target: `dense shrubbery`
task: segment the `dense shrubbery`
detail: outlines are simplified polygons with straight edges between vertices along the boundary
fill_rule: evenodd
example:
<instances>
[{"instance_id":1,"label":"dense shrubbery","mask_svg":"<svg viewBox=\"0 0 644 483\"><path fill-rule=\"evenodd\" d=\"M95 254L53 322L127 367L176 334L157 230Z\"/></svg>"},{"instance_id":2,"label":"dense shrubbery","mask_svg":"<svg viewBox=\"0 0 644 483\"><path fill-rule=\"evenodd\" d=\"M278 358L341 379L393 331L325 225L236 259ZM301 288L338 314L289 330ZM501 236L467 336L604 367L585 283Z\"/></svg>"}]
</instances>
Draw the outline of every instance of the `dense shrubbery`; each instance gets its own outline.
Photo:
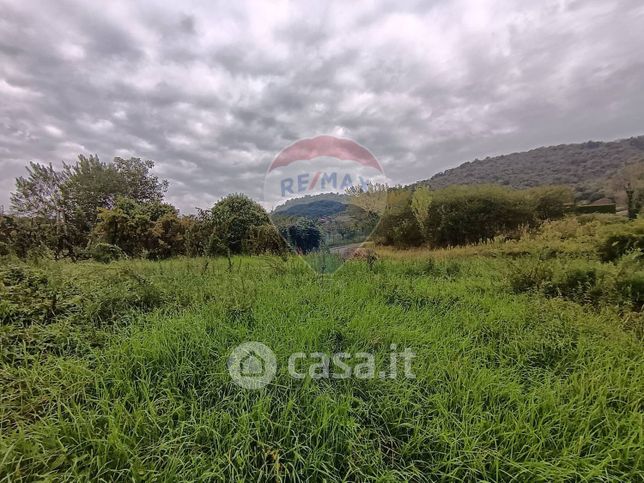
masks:
<instances>
[{"instance_id":1,"label":"dense shrubbery","mask_svg":"<svg viewBox=\"0 0 644 483\"><path fill-rule=\"evenodd\" d=\"M561 297L585 304L597 306L613 306L628 310L641 311L644 298L644 266L634 254L621 260L617 265L601 263L593 260L571 259L563 259L541 260L537 258L524 258L513 265L509 277L510 285L515 292L538 291L549 297Z\"/></svg>"},{"instance_id":2,"label":"dense shrubbery","mask_svg":"<svg viewBox=\"0 0 644 483\"><path fill-rule=\"evenodd\" d=\"M194 216L180 216L177 209L162 201L168 183L152 175L153 162L133 158L126 160L116 157L112 163L103 163L95 156L80 156L77 163L64 166L62 171L32 163L27 178L18 178L12 200L13 216L0 215L1 254L14 254L23 259L51 254L56 258L67 256L75 260L88 256L97 260L108 261L124 255L137 258L160 259L178 255L199 256L231 256L236 254L283 253L286 248L305 253L318 249L326 238L319 226L335 227L342 238L353 233L368 233L381 216L372 237L378 243L398 247L413 247L425 244L437 248L485 242L499 238L518 239L526 229L532 229L546 220L560 219L570 210L574 195L569 188L554 186L520 190L494 185L453 186L433 191L423 187L389 188L383 185L373 185L365 190L357 188L346 193L355 202L353 227L347 227L330 217L319 225L309 219L281 217L278 230L286 244L279 240L267 213L260 205L244 195L232 194L219 201L209 210L199 210ZM640 234L628 232L615 234L601 250L603 259L608 260L641 245ZM629 190L633 198L640 188Z\"/></svg>"},{"instance_id":3,"label":"dense shrubbery","mask_svg":"<svg viewBox=\"0 0 644 483\"><path fill-rule=\"evenodd\" d=\"M91 246L87 251L87 255L94 260L103 263L107 263L124 258L127 256L121 248L115 245L103 242L99 242Z\"/></svg>"},{"instance_id":4,"label":"dense shrubbery","mask_svg":"<svg viewBox=\"0 0 644 483\"><path fill-rule=\"evenodd\" d=\"M389 245L402 247L417 246L421 245L424 241L424 239L419 222L412 210L413 191L402 188L394 188L387 191L386 205L382 214L380 221L375 230L374 235L377 241L385 245Z\"/></svg>"},{"instance_id":5,"label":"dense shrubbery","mask_svg":"<svg viewBox=\"0 0 644 483\"><path fill-rule=\"evenodd\" d=\"M291 223L284 223L279 226L279 233L292 249L299 253L305 254L318 249L321 243L322 237L321 231L315 222L307 218L303 218Z\"/></svg>"},{"instance_id":6,"label":"dense shrubbery","mask_svg":"<svg viewBox=\"0 0 644 483\"><path fill-rule=\"evenodd\" d=\"M644 250L644 223L637 221L627 224L623 224L611 229L598 243L598 252L599 256L602 261L614 261L626 254L633 251L640 251Z\"/></svg>"},{"instance_id":7,"label":"dense shrubbery","mask_svg":"<svg viewBox=\"0 0 644 483\"><path fill-rule=\"evenodd\" d=\"M64 273L58 272L55 267L46 267L40 268L21 263L8 265L0 268L0 324L30 325L36 323L49 323L61 318L74 317L82 323L106 324L114 322L130 309L147 310L159 305L162 300L163 293L144 277L131 270L122 267L97 270L92 275L83 270L80 276L71 277Z\"/></svg>"},{"instance_id":8,"label":"dense shrubbery","mask_svg":"<svg viewBox=\"0 0 644 483\"><path fill-rule=\"evenodd\" d=\"M442 190L430 191L422 187L413 192L403 188L389 190L386 209L375 234L378 240L385 245L402 246L415 246L425 243L438 247L464 245L492 239L500 235L516 236L523 227L533 227L543 220L563 217L573 195L567 188L551 187L527 190L518 190L490 185L454 186Z\"/></svg>"}]
</instances>

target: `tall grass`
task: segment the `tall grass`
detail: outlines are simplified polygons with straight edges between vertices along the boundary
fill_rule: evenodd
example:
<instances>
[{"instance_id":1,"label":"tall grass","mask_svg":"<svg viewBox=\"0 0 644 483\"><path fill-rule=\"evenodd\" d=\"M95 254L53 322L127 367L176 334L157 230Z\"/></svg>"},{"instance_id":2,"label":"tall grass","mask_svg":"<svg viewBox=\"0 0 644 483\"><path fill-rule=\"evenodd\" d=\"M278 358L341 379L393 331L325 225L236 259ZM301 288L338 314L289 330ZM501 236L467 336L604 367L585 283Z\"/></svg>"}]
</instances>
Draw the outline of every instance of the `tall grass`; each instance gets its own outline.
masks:
<instances>
[{"instance_id":1,"label":"tall grass","mask_svg":"<svg viewBox=\"0 0 644 483\"><path fill-rule=\"evenodd\" d=\"M113 327L84 315L84 304L109 299L122 288L93 282L98 293L79 303L77 312L61 314L48 323L17 326L12 322L2 325L3 353L16 353L15 338L37 328L63 335L100 330L102 340L80 351L33 351L28 359L3 359L0 368L0 480L5 481L35 480L222 481L402 481L466 480L569 481L577 480L632 481L644 479L644 349L633 333L623 329L618 311L600 310L557 297L548 299L538 292L513 293L506 259L475 258L379 260L372 268L362 261L350 261L332 276L321 276L298 259L236 258L230 271L225 260L181 259L159 262L127 261L104 266L60 264L42 269L57 272L80 288L103 270L120 272L119 280L137 278L155 289L155 304L120 306L109 314ZM285 371L286 360L291 352L374 352L378 361L387 358L392 343L415 350L414 379L293 380ZM225 366L232 347L249 340L262 341L275 351L279 365L277 379L260 391L243 390L231 382Z\"/></svg>"}]
</instances>

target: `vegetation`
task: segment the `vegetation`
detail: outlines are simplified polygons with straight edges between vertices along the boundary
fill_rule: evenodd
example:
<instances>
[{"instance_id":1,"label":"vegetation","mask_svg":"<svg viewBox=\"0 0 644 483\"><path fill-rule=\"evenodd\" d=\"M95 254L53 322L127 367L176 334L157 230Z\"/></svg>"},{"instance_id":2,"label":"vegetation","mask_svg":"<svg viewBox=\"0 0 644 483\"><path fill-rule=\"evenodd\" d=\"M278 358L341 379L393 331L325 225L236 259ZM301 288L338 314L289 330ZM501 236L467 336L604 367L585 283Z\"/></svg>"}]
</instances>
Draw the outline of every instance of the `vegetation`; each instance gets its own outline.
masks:
<instances>
[{"instance_id":1,"label":"vegetation","mask_svg":"<svg viewBox=\"0 0 644 483\"><path fill-rule=\"evenodd\" d=\"M434 175L431 179L418 183L436 189L454 185L487 184L497 184L517 188L528 188L545 185L567 185L575 187L575 193L578 200L591 202L606 196L617 196L621 199L624 183L606 183L609 178L621 178L624 167L636 163L641 165L644 160L644 136L610 142L599 142L591 141L584 143L542 147L528 151L487 158L464 163L457 167Z\"/></svg>"},{"instance_id":2,"label":"vegetation","mask_svg":"<svg viewBox=\"0 0 644 483\"><path fill-rule=\"evenodd\" d=\"M338 212L337 201L289 203L291 213L270 217L256 202L241 194L228 195L210 208L185 217L162 198L167 183L151 175L152 163L134 159L102 163L95 157L84 158L60 171L33 163L26 178L17 179L12 214L0 218L0 481L246 481L498 481L639 481L644 479L642 404L644 397L644 222L638 215L643 188L636 172L619 181L629 208L625 214L574 214L571 189L559 186L518 189L498 185L452 186L442 189L373 186L345 194L342 203L353 204ZM378 362L387 363L393 346L414 350L413 378L293 379L285 368L293 352L370 352ZM232 348L245 341L262 341L277 354L278 376L261 390L248 391L231 382L226 364ZM371 229L379 221L369 245L348 253L325 246L333 229L345 240ZM304 212L326 207L335 212L316 220Z\"/></svg>"},{"instance_id":3,"label":"vegetation","mask_svg":"<svg viewBox=\"0 0 644 483\"><path fill-rule=\"evenodd\" d=\"M529 251L519 257L484 256L489 244L440 251L382 251L379 260L350 260L331 278L311 270L298 258L234 257L231 271L225 259L181 258L165 261L122 260L107 264L48 261L28 264L9 258L3 263L1 319L0 474L11 481L42 479L69 480L371 480L592 480L636 481L644 477L641 403L644 396L644 357L641 316L642 272L636 250L615 262L601 263L585 243L599 245L602 230L628 224L601 219L564 219L545 226L538 250L534 233L515 241L493 243L508 250L522 242ZM391 343L415 349L414 379L294 380L285 371L287 355L295 351L369 351L386 361ZM277 353L278 377L262 391L247 391L230 382L225 363L232 347L246 340L263 341ZM543 253L554 234L579 249L553 254ZM338 258L319 254L315 260L328 266Z\"/></svg>"},{"instance_id":4,"label":"vegetation","mask_svg":"<svg viewBox=\"0 0 644 483\"><path fill-rule=\"evenodd\" d=\"M491 185L455 186L440 190L431 191L421 187L413 191L408 188L397 188L388 190L386 207L374 235L375 239L384 245L403 246L418 246L424 243L436 247L464 245L492 239L501 235L514 236L523 228L535 227L544 220L563 217L572 198L570 190L563 187L550 187L520 190Z\"/></svg>"}]
</instances>

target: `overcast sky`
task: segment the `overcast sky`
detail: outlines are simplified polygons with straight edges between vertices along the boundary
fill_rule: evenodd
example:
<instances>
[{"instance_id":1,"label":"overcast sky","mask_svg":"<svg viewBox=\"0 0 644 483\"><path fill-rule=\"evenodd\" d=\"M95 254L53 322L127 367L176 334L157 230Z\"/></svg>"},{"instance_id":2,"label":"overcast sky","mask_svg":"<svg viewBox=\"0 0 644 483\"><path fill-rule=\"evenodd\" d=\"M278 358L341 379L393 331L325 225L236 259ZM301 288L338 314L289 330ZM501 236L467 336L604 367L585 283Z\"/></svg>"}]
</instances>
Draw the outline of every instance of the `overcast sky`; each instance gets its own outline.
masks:
<instances>
[{"instance_id":1,"label":"overcast sky","mask_svg":"<svg viewBox=\"0 0 644 483\"><path fill-rule=\"evenodd\" d=\"M157 174L170 180L169 200L188 213L196 206L207 207L223 195L237 191L260 199L267 165L282 148L298 139L327 133L352 138L372 150L394 184L423 179L466 160L553 144L621 138L644 133L644 4L639 0L520 1L505 0L327 2L163 1L122 1L0 0L0 204L8 205L9 192L28 161L59 163L74 160L79 153L97 153L103 160L129 155L155 160Z\"/></svg>"}]
</instances>

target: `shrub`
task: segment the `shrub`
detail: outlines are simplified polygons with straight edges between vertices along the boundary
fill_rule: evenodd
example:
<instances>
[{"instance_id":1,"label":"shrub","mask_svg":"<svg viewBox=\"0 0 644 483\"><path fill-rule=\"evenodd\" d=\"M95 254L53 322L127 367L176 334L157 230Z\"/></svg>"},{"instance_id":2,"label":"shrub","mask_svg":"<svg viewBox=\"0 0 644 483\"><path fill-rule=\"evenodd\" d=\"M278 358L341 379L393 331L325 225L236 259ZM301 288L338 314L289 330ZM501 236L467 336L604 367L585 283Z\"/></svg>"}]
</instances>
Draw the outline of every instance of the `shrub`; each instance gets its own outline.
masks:
<instances>
[{"instance_id":1,"label":"shrub","mask_svg":"<svg viewBox=\"0 0 644 483\"><path fill-rule=\"evenodd\" d=\"M601 213L608 214L616 214L616 204L612 203L611 204L599 205L580 205L575 208L575 212L579 214Z\"/></svg>"},{"instance_id":2,"label":"shrub","mask_svg":"<svg viewBox=\"0 0 644 483\"><path fill-rule=\"evenodd\" d=\"M386 207L374 232L375 237L381 244L400 247L420 246L425 240L417 217L412 209L413 193L410 189L394 188L387 193L387 202Z\"/></svg>"},{"instance_id":3,"label":"shrub","mask_svg":"<svg viewBox=\"0 0 644 483\"><path fill-rule=\"evenodd\" d=\"M573 193L569 187L563 186L547 186L528 190L528 195L532 198L536 215L540 220L555 219L564 217L574 199Z\"/></svg>"},{"instance_id":4,"label":"shrub","mask_svg":"<svg viewBox=\"0 0 644 483\"><path fill-rule=\"evenodd\" d=\"M637 271L633 273L626 274L616 280L616 287L620 295L631 303L634 310L641 311L644 306L644 271Z\"/></svg>"},{"instance_id":5,"label":"shrub","mask_svg":"<svg viewBox=\"0 0 644 483\"><path fill-rule=\"evenodd\" d=\"M0 241L0 256L8 256L10 253L10 248L8 244Z\"/></svg>"},{"instance_id":6,"label":"shrub","mask_svg":"<svg viewBox=\"0 0 644 483\"><path fill-rule=\"evenodd\" d=\"M127 258L126 254L118 246L107 243L99 242L101 243L97 243L90 248L88 252L89 256L94 260L103 263L107 263L118 260L123 258Z\"/></svg>"},{"instance_id":7,"label":"shrub","mask_svg":"<svg viewBox=\"0 0 644 483\"><path fill-rule=\"evenodd\" d=\"M281 255L288 252L288 247L284 239L273 224L265 224L260 226L255 226L251 228L247 239L245 242L245 251L250 254L268 254Z\"/></svg>"},{"instance_id":8,"label":"shrub","mask_svg":"<svg viewBox=\"0 0 644 483\"><path fill-rule=\"evenodd\" d=\"M45 271L24 265L11 265L0 270L0 322L22 325L29 325L36 322L46 323L52 321L56 316L71 312L80 306L80 301L77 289L66 283L58 288Z\"/></svg>"},{"instance_id":9,"label":"shrub","mask_svg":"<svg viewBox=\"0 0 644 483\"><path fill-rule=\"evenodd\" d=\"M521 227L534 225L537 219L531 198L516 190L494 186L454 186L446 189L434 192L431 203L422 224L425 228L427 240L434 246L454 246L480 242L493 239L497 236L519 230Z\"/></svg>"},{"instance_id":10,"label":"shrub","mask_svg":"<svg viewBox=\"0 0 644 483\"><path fill-rule=\"evenodd\" d=\"M515 293L520 293L532 290L541 289L544 284L552 279L553 273L552 269L548 266L540 261L529 259L531 260L522 260L520 264L514 265L509 276L510 286Z\"/></svg>"},{"instance_id":11,"label":"shrub","mask_svg":"<svg viewBox=\"0 0 644 483\"><path fill-rule=\"evenodd\" d=\"M636 250L640 250L644 249L644 226L641 222L632 224L624 225L614 229L607 235L601 239L597 246L598 255L601 260L607 262L616 260L628 253Z\"/></svg>"},{"instance_id":12,"label":"shrub","mask_svg":"<svg viewBox=\"0 0 644 483\"><path fill-rule=\"evenodd\" d=\"M270 224L270 220L265 210L257 203L246 196L241 194L233 194L224 198L215 204L210 213L210 218L213 228L213 232L220 241L234 254L242 253L245 241L248 237L252 228L255 227Z\"/></svg>"},{"instance_id":13,"label":"shrub","mask_svg":"<svg viewBox=\"0 0 644 483\"><path fill-rule=\"evenodd\" d=\"M581 262L570 266L566 266L554 271L551 279L542 287L546 296L559 296L579 302L588 303L596 303L602 294L602 288L598 283L599 274L596 267Z\"/></svg>"}]
</instances>

